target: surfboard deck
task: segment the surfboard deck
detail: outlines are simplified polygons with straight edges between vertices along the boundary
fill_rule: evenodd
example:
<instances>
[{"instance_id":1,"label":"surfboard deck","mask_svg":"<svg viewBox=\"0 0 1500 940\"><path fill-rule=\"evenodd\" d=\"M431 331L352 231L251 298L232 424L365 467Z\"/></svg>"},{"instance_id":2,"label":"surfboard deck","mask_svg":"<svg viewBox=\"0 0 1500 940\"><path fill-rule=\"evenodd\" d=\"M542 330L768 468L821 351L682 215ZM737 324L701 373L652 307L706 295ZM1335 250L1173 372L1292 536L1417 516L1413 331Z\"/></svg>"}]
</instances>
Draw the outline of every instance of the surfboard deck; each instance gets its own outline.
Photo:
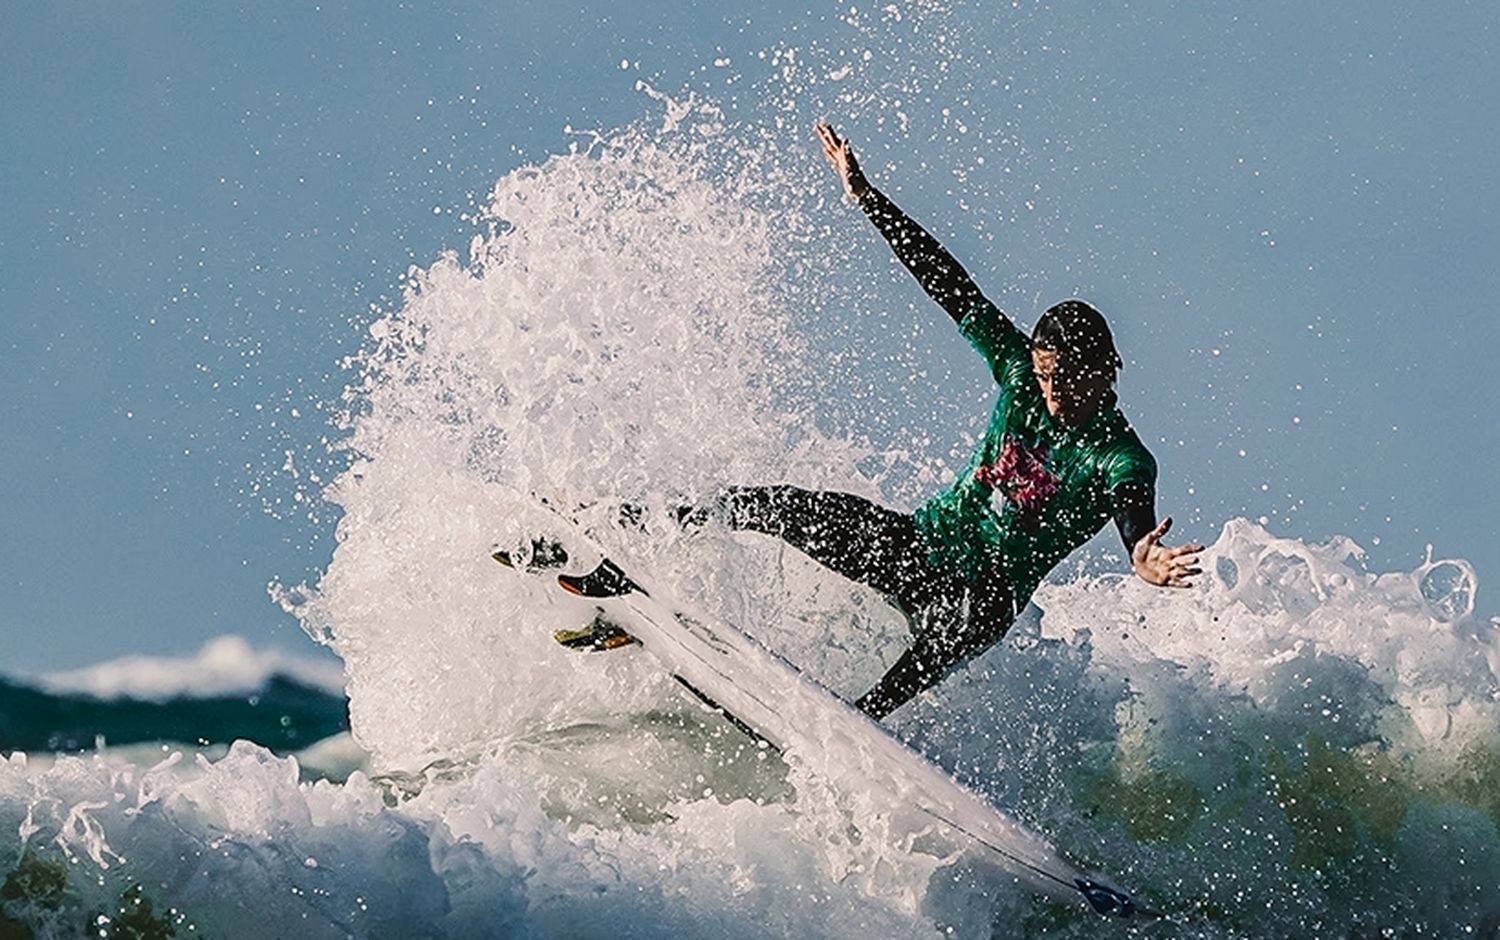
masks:
<instances>
[{"instance_id":1,"label":"surfboard deck","mask_svg":"<svg viewBox=\"0 0 1500 940\"><path fill-rule=\"evenodd\" d=\"M625 632L656 658L681 685L749 735L800 761L844 791L883 794L893 811L911 812L964 838L988 853L1021 884L1048 897L1071 902L1081 899L1102 915L1135 920L1157 919L1162 916L1106 882L1081 873L1061 857L1045 839L976 794L871 718L744 632L667 597L614 560L575 522L547 505L557 520L556 543L538 541L543 566L516 565L505 551L492 556L507 565L555 580L559 588L595 603L601 619ZM563 545L578 547L603 559L586 574L554 573L569 557Z\"/></svg>"}]
</instances>

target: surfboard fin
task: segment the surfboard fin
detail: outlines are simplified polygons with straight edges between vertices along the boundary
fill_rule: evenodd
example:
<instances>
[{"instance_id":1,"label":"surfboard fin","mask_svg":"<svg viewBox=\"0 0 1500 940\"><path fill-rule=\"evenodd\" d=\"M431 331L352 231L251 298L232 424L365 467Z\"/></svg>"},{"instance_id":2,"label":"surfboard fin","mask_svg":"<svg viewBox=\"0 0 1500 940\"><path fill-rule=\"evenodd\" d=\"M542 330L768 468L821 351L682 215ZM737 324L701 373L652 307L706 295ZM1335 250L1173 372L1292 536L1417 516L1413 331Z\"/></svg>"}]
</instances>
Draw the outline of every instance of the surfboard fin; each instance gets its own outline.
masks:
<instances>
[{"instance_id":1,"label":"surfboard fin","mask_svg":"<svg viewBox=\"0 0 1500 940\"><path fill-rule=\"evenodd\" d=\"M647 592L632 580L617 565L605 558L594 570L584 575L558 574L557 579L558 583L564 590L581 597L597 598L614 597L632 593L646 594Z\"/></svg>"},{"instance_id":2,"label":"surfboard fin","mask_svg":"<svg viewBox=\"0 0 1500 940\"><path fill-rule=\"evenodd\" d=\"M586 627L579 629L563 629L555 631L553 635L557 642L567 648L582 651L608 651L637 643L639 641L618 625L606 620L601 611Z\"/></svg>"}]
</instances>

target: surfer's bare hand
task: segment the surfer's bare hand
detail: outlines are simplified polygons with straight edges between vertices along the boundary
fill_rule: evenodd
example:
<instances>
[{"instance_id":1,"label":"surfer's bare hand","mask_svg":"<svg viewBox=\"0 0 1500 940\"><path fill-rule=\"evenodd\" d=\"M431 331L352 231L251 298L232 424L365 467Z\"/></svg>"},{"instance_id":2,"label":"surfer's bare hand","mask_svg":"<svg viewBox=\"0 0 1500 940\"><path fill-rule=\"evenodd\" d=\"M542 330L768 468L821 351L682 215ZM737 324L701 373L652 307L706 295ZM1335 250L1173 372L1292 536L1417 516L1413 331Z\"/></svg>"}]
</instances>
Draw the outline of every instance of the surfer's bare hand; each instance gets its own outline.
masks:
<instances>
[{"instance_id":1,"label":"surfer's bare hand","mask_svg":"<svg viewBox=\"0 0 1500 940\"><path fill-rule=\"evenodd\" d=\"M1137 542L1132 552L1132 564L1138 576L1149 583L1159 586L1186 588L1191 586L1190 578L1202 573L1199 563L1198 553L1204 550L1202 545L1194 544L1173 547L1161 545L1161 538L1171 529L1172 519L1168 517L1149 533Z\"/></svg>"},{"instance_id":2,"label":"surfer's bare hand","mask_svg":"<svg viewBox=\"0 0 1500 940\"><path fill-rule=\"evenodd\" d=\"M822 144L825 155L840 176L847 194L856 199L862 198L869 190L870 186L859 165L847 141L840 138L826 121L818 121L814 128Z\"/></svg>"}]
</instances>

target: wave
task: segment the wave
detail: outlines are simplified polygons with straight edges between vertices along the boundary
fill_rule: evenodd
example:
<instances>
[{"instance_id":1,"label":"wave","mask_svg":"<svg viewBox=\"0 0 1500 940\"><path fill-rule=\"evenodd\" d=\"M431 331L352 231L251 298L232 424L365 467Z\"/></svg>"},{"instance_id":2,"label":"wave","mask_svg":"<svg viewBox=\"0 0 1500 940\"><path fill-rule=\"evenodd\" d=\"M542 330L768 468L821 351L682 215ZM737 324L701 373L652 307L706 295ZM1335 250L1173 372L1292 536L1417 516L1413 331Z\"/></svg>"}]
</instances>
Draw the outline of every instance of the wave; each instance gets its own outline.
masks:
<instances>
[{"instance_id":1,"label":"wave","mask_svg":"<svg viewBox=\"0 0 1500 940\"><path fill-rule=\"evenodd\" d=\"M982 856L891 831L861 795L836 788L797 759L767 756L679 691L645 655L573 655L550 640L552 629L585 623L592 611L518 578L490 561L490 549L535 530L534 492L602 521L624 499L655 512L732 482L772 480L851 490L895 504L943 481L944 467L904 453L881 453L827 430L814 403L838 353L800 340L799 320L817 314L794 245L816 233L777 154L742 145L709 110L693 106L667 136L633 132L507 175L491 195L488 230L459 255L410 273L402 306L375 323L345 417L349 466L325 493L342 511L333 561L314 586L274 586L272 593L345 662L352 739L372 757L345 782L302 782L299 762L242 742L218 760L174 754L147 768L103 754L0 764L0 829L20 836L0 849L10 885L0 915L34 926L151 899L154 915L220 935L374 936L637 937L1096 936L1092 913L1031 898ZM1433 560L1412 572L1371 573L1350 541L1305 544L1237 519L1210 546L1202 589L1169 593L1114 574L1046 584L1007 640L894 717L907 740L1049 837L1078 864L1105 872L1172 917L1158 932L1181 937L1443 935L1500 924L1500 733L1495 629L1472 614L1477 580L1465 562ZM905 624L876 598L764 538L708 528L690 537L650 521L630 546L664 588L748 631L845 695L866 687L906 643Z\"/></svg>"},{"instance_id":2,"label":"wave","mask_svg":"<svg viewBox=\"0 0 1500 940\"><path fill-rule=\"evenodd\" d=\"M1115 875L1172 916L1154 932L1181 937L1357 936L1387 931L1444 935L1500 917L1488 888L1500 874L1500 768L1493 628L1465 613L1474 583L1462 562L1435 560L1412 572L1370 573L1345 539L1311 546L1235 520L1206 553L1211 574L1200 593L1166 595L1111 574L1047 585L1007 642L925 696L898 721L908 740L1044 831L1078 861ZM636 685L655 686L646 656L559 654L536 669L595 672L596 717L535 724L407 770L356 771L344 783L304 781L300 762L242 742L218 760L173 753L152 766L99 754L40 762L15 755L0 767L0 829L22 837L0 847L0 864L33 894L0 900L0 914L30 923L122 906L131 890L204 933L310 936L705 937L872 936L1096 936L1095 915L1014 893L1009 876L977 854L938 852L923 840L891 842L858 797L829 786L796 761L767 757L731 726L676 693L638 696ZM781 558L801 603L826 610L834 585L796 558ZM43 889L61 876L67 890L55 898ZM460 708L466 690L448 688Z\"/></svg>"},{"instance_id":3,"label":"wave","mask_svg":"<svg viewBox=\"0 0 1500 940\"><path fill-rule=\"evenodd\" d=\"M754 163L726 169L694 141L630 135L505 177L492 195L493 229L469 251L412 274L403 307L377 323L349 419L353 466L328 492L345 513L332 566L317 585L281 596L348 663L355 737L393 774L492 768L538 785L551 812L613 831L647 824L654 854L711 840L720 873L738 872L752 897L772 896L810 863L847 899L972 936L1012 917L1036 934L1067 935L1092 929L1009 889L981 860L925 857L793 760L769 780L754 781L712 749L657 748L662 734L640 729L600 735L592 745L515 748L564 728L618 727L619 716L682 712L678 691L644 657L571 657L548 640L551 627L581 625L591 614L493 568L488 550L545 525L527 507L536 492L602 523L621 499L654 508L701 499L726 482L777 481L849 490L897 504L912 483L938 486L945 471L902 453L877 454L820 426L815 383L830 354L796 339L806 309L787 237L815 229L797 202L763 183L790 172ZM1010 639L895 719L910 742L1051 837L1070 856L1117 878L1203 935L1285 935L1489 921L1500 909L1482 887L1500 873L1494 792L1500 792L1494 629L1472 616L1477 579L1463 561L1434 561L1415 572L1370 574L1352 542L1305 545L1241 520L1230 522L1206 556L1212 574L1197 592L1164 592L1116 575L1046 585ZM903 622L866 590L837 580L767 538L712 530L690 537L650 523L628 546L672 592L757 636L844 695L866 688L907 641ZM790 825L801 835L780 866L721 836L749 800L760 826ZM683 797L682 782L718 777L696 800ZM1432 868L1436 857L1463 857L1459 870ZM584 808L596 790L613 812Z\"/></svg>"},{"instance_id":4,"label":"wave","mask_svg":"<svg viewBox=\"0 0 1500 940\"><path fill-rule=\"evenodd\" d=\"M339 664L270 650L256 650L242 636L226 635L209 640L195 655L177 657L130 655L83 668L41 675L33 683L55 693L89 695L99 699L126 698L148 701L162 701L166 699L250 694L264 687L272 677L278 675L305 686L338 695L343 691L342 671Z\"/></svg>"},{"instance_id":5,"label":"wave","mask_svg":"<svg viewBox=\"0 0 1500 940\"><path fill-rule=\"evenodd\" d=\"M0 751L60 752L155 743L171 743L222 749L239 738L255 742L284 754L348 731L347 705L335 670L305 657L255 651L240 637L222 637L208 643L197 656L176 658L128 657L34 680L0 678Z\"/></svg>"}]
</instances>

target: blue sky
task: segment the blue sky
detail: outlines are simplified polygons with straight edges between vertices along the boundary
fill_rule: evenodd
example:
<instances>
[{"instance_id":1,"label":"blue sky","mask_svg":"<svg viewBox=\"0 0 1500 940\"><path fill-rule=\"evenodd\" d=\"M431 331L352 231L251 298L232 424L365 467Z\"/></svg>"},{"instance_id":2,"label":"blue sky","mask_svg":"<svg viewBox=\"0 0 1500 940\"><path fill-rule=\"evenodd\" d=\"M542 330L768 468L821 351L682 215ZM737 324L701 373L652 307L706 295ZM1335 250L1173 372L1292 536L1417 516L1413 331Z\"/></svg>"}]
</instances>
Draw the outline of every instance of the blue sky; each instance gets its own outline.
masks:
<instances>
[{"instance_id":1,"label":"blue sky","mask_svg":"<svg viewBox=\"0 0 1500 940\"><path fill-rule=\"evenodd\" d=\"M52 2L16 7L0 34L0 318L0 473L8 495L0 522L0 628L8 639L4 672L57 670L129 652L178 653L226 631L286 649L312 646L266 596L266 582L311 579L330 556L333 517L296 499L317 489L282 469L328 473L329 420L367 323L398 300L398 278L473 235L463 216L502 173L569 148L571 128L612 128L659 114L635 82L723 101L734 119L767 122L774 70L757 52L794 46L811 78L787 102L788 146L811 146L810 122L827 115L850 133L875 178L963 258L993 298L1027 325L1048 301L1081 292L1109 314L1128 362L1121 397L1163 465L1162 503L1194 537L1211 538L1226 515L1265 516L1272 530L1312 540L1347 533L1371 552L1372 569L1414 568L1425 546L1474 561L1482 580L1500 577L1500 505L1491 488L1500 453L1500 398L1491 361L1500 344L1495 107L1499 18L1488 4L1355 4L1312 10L1301 4L954 4L949 12L923 12L932 4L684 3L447 3L200 4ZM871 296L821 337L873 350L865 369L837 380L860 408L829 406L828 419L896 444L931 426L943 442L984 419L973 386L983 379L962 343L890 267L874 234L846 212L838 230L868 241ZM873 352L913 305L924 322L912 347L889 357Z\"/></svg>"}]
</instances>

